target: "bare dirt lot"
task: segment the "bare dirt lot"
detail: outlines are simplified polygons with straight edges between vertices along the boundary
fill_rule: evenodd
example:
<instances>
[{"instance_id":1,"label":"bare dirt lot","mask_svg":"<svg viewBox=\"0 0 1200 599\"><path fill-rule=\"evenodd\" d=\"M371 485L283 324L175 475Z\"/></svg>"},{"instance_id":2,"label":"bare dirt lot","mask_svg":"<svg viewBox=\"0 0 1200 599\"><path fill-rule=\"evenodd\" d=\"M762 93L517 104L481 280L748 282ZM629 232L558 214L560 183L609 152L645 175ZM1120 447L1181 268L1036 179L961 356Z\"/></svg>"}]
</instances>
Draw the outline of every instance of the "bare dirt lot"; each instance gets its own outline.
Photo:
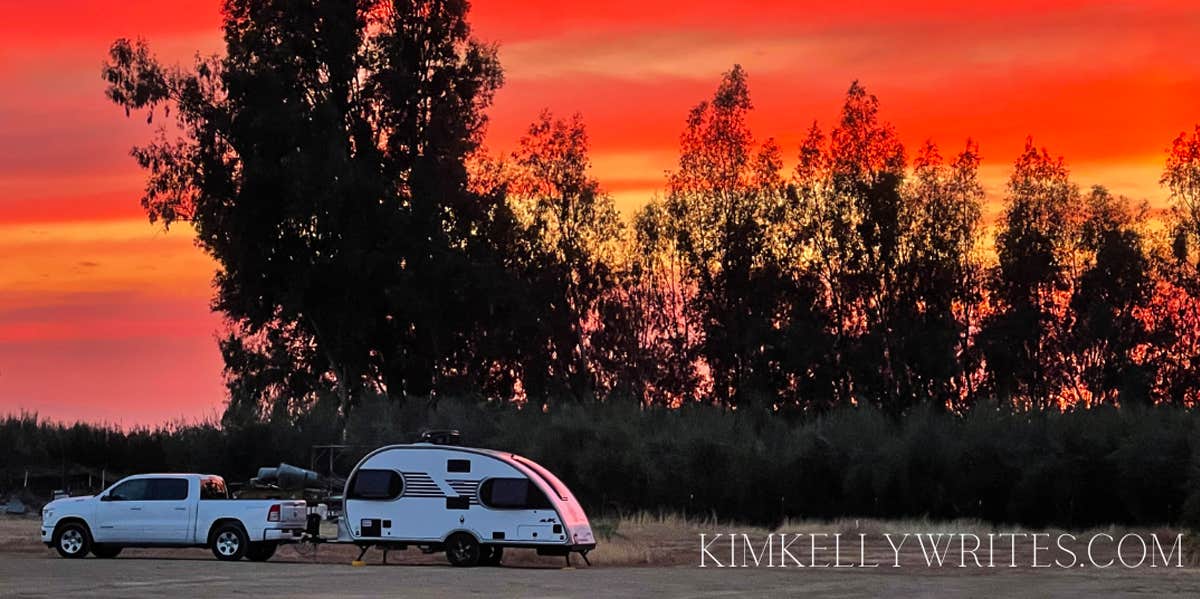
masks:
<instances>
[{"instance_id":1,"label":"bare dirt lot","mask_svg":"<svg viewBox=\"0 0 1200 599\"><path fill-rule=\"evenodd\" d=\"M1087 569L971 569L914 567L865 569L698 568L694 529L702 525L669 519L637 518L619 523L608 544L601 543L589 568L576 558L574 568L565 568L561 558L539 558L528 552L512 552L501 568L450 568L441 556L410 551L391 554L386 566L379 551L369 554L365 568L348 565L356 552L349 546L324 546L316 553L284 546L269 563L219 563L205 550L128 550L116 559L65 560L36 542L37 520L0 518L0 596L42 597L47 596L151 597L241 594L271 596L342 597L404 596L409 597L478 596L542 597L587 596L790 596L798 594L844 597L893 595L1021 597L1040 596L1200 596L1200 568Z\"/></svg>"},{"instance_id":2,"label":"bare dirt lot","mask_svg":"<svg viewBox=\"0 0 1200 599\"><path fill-rule=\"evenodd\" d=\"M226 563L204 558L181 558L177 553L171 558L134 557L111 560L64 560L48 555L0 555L0 595L31 597L129 597L257 595L264 596L351 597L403 596L412 597L477 596L526 597L602 596L653 596L679 597L816 595L846 597L870 596L1079 597L1130 595L1155 596L1200 594L1200 578L1195 571L1089 573L1023 570L965 574L909 571L841 572L809 570L746 569L718 570L681 566L649 568L602 568L512 567L461 569L438 565L374 565L356 568L348 565L286 562L250 563Z\"/></svg>"}]
</instances>

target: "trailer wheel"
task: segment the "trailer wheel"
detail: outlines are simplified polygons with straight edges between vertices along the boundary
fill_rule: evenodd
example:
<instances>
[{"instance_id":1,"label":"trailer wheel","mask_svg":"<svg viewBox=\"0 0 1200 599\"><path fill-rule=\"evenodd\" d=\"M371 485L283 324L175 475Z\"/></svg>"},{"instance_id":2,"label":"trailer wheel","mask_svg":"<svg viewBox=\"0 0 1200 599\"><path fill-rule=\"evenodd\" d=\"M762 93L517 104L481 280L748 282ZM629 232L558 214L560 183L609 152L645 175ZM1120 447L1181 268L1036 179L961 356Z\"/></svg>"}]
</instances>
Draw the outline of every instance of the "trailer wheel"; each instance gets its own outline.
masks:
<instances>
[{"instance_id":1,"label":"trailer wheel","mask_svg":"<svg viewBox=\"0 0 1200 599\"><path fill-rule=\"evenodd\" d=\"M250 561L261 562L269 560L275 553L278 545L272 542L261 542L257 543L251 543L245 555Z\"/></svg>"},{"instance_id":2,"label":"trailer wheel","mask_svg":"<svg viewBox=\"0 0 1200 599\"><path fill-rule=\"evenodd\" d=\"M479 563L481 554L481 547L478 541L471 534L459 532L450 536L445 543L447 558L451 565L458 567L470 567L475 566Z\"/></svg>"},{"instance_id":3,"label":"trailer wheel","mask_svg":"<svg viewBox=\"0 0 1200 599\"><path fill-rule=\"evenodd\" d=\"M244 530L237 524L228 523L221 526L214 531L211 544L211 551L217 559L224 561L238 561L245 555L249 547L249 540Z\"/></svg>"},{"instance_id":4,"label":"trailer wheel","mask_svg":"<svg viewBox=\"0 0 1200 599\"><path fill-rule=\"evenodd\" d=\"M85 557L91 548L92 542L90 534L86 526L78 522L69 522L58 527L53 537L53 545L61 557L73 559Z\"/></svg>"},{"instance_id":5,"label":"trailer wheel","mask_svg":"<svg viewBox=\"0 0 1200 599\"><path fill-rule=\"evenodd\" d=\"M479 564L486 566L496 566L500 565L503 555L503 547L498 545L483 545Z\"/></svg>"}]
</instances>

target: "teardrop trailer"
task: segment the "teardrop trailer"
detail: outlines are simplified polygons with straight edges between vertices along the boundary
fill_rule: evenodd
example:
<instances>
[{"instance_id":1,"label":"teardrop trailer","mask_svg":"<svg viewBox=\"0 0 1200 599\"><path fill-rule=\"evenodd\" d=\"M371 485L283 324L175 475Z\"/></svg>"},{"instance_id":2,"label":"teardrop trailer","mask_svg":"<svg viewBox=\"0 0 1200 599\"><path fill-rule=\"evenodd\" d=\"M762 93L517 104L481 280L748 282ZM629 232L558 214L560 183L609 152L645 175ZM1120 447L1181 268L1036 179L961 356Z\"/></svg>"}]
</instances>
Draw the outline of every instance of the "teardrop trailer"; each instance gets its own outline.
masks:
<instances>
[{"instance_id":1,"label":"teardrop trailer","mask_svg":"<svg viewBox=\"0 0 1200 599\"><path fill-rule=\"evenodd\" d=\"M372 546L386 552L415 546L427 553L444 551L453 566L498 565L506 548L535 549L539 555L564 555L569 563L571 553L579 553L585 561L596 544L586 514L567 486L541 465L513 453L426 442L386 446L370 452L355 466L345 484L343 508L335 540L309 535L312 542L352 543L360 548L359 561Z\"/></svg>"}]
</instances>

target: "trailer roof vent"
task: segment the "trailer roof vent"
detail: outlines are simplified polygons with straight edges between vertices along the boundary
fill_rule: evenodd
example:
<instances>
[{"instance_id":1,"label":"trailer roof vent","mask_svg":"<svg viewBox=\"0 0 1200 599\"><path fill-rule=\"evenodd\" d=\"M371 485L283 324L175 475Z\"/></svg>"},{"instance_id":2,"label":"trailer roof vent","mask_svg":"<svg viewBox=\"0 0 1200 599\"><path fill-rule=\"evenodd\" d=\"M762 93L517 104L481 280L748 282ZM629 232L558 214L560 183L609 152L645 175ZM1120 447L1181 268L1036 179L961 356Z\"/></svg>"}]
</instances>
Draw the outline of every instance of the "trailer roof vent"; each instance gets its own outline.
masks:
<instances>
[{"instance_id":1,"label":"trailer roof vent","mask_svg":"<svg viewBox=\"0 0 1200 599\"><path fill-rule=\"evenodd\" d=\"M421 433L420 438L420 442L429 443L439 445L448 445L457 446L461 444L460 440L461 436L459 430L427 430Z\"/></svg>"}]
</instances>

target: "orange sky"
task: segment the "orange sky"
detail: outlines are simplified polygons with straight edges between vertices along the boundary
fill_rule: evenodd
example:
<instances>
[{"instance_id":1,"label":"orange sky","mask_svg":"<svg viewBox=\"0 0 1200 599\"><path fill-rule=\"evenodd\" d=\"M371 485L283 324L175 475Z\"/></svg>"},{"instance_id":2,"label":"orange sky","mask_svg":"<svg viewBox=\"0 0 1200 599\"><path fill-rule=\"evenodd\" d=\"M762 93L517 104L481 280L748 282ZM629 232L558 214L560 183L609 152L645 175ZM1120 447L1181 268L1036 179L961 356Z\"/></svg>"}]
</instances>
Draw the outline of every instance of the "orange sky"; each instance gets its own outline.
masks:
<instances>
[{"instance_id":1,"label":"orange sky","mask_svg":"<svg viewBox=\"0 0 1200 599\"><path fill-rule=\"evenodd\" d=\"M1161 205L1165 198L1157 183L1165 149L1176 134L1200 121L1199 4L1165 0L995 2L869 0L835 2L625 1L589 2L476 0L472 20L480 38L500 43L507 82L492 111L488 147L506 151L540 109L582 113L589 127L595 174L628 213L662 187L663 171L671 168L687 108L711 93L721 73L738 61L748 69L756 110L752 122L759 137L775 136L790 156L813 119L828 128L852 79L859 79L881 99L884 117L894 123L908 146L933 137L949 155L970 135L980 141L986 181L993 203L1026 135L1067 157L1077 180ZM137 203L143 176L128 156L129 147L146 139L150 129L105 101L98 71L109 43L118 36L142 36L169 62L220 50L218 0L0 1L5 17L0 23L0 411L33 410L55 419L104 420L128 425L219 415L223 395L214 332L218 319L208 312L212 263L194 247L184 227L165 234L147 223Z\"/></svg>"}]
</instances>

